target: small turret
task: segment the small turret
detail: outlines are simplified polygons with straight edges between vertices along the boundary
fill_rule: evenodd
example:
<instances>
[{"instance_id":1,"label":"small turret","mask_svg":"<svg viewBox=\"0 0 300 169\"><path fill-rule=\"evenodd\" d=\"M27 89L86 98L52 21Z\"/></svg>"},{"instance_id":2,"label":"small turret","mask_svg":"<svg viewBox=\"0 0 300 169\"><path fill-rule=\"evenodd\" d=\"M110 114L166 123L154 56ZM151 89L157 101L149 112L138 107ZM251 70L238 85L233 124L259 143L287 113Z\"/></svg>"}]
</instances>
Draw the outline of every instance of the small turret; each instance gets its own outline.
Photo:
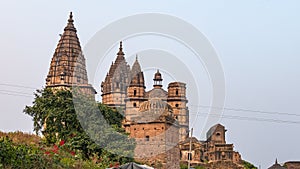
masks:
<instances>
[{"instance_id":1,"label":"small turret","mask_svg":"<svg viewBox=\"0 0 300 169\"><path fill-rule=\"evenodd\" d=\"M161 73L160 73L158 69L154 76L154 80L153 78L154 82L154 83L153 87L156 88L161 88L162 86L162 81L163 81Z\"/></svg>"}]
</instances>

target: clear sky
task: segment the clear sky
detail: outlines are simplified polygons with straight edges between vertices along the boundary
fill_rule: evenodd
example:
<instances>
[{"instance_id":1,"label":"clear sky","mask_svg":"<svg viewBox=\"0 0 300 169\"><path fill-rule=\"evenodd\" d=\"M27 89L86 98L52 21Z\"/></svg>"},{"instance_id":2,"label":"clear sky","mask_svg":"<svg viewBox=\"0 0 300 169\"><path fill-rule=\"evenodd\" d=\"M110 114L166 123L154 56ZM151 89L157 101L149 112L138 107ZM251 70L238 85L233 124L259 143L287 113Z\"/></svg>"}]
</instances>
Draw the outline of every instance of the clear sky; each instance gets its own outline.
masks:
<instances>
[{"instance_id":1,"label":"clear sky","mask_svg":"<svg viewBox=\"0 0 300 169\"><path fill-rule=\"evenodd\" d=\"M254 0L184 1L175 0L163 1L104 1L35 1L31 0L21 1L1 1L0 3L0 46L1 51L0 64L0 99L1 103L0 112L0 130L9 131L21 130L27 132L32 132L32 123L30 118L22 113L24 106L32 103L34 90L43 88L49 67L50 61L59 38L59 34L63 32L70 11L73 11L76 26L82 47L103 27L123 17L150 12L166 14L180 18L191 24L204 34L214 47L217 52L225 73L226 85L226 98L224 116L220 122L227 127L227 142L235 144L235 149L241 153L243 158L252 162L256 165L266 168L272 165L277 157L280 163L290 160L300 160L300 137L299 133L300 123L299 101L300 97L300 52L299 48L300 40L300 0ZM203 76L203 84L200 88L200 100L201 105L209 105L211 99L207 77ZM195 135L200 137L201 129L201 116L195 121L195 116L189 120L195 129ZM139 45L134 45L134 40L128 41L127 51L133 53L132 47L139 48ZM195 115L194 108L199 105L192 102L189 106L191 113ZM151 84L152 72L147 72L146 80ZM98 88L103 75L98 75L99 83L93 85ZM153 43L144 41L143 45L152 47ZM203 108L196 111L209 112ZM141 56L141 65L146 64ZM231 109L246 109L242 111L235 111ZM191 60L189 66L195 66ZM114 55L116 47L111 51ZM148 54L142 51L140 55ZM87 61L89 56L85 55Z\"/></svg>"}]
</instances>

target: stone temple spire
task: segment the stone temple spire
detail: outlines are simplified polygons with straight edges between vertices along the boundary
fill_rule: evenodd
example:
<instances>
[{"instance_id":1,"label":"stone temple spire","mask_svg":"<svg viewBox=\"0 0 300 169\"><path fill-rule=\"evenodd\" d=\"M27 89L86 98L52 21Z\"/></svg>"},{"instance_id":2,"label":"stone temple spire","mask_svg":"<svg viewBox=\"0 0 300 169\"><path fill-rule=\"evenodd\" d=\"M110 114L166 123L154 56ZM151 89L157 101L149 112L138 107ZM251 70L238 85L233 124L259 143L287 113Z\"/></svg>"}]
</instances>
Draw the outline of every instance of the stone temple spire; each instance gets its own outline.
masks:
<instances>
[{"instance_id":1,"label":"stone temple spire","mask_svg":"<svg viewBox=\"0 0 300 169\"><path fill-rule=\"evenodd\" d=\"M78 86L85 86L85 88L91 88L91 90L95 90L88 83L87 72L86 70L85 59L82 53L82 51L78 36L77 35L77 31L74 25L73 15L71 11L68 21L67 25L64 29L64 31L60 38L60 39L54 53L51 61L48 75L46 79L46 87L70 87L75 85Z\"/></svg>"},{"instance_id":2,"label":"stone temple spire","mask_svg":"<svg viewBox=\"0 0 300 169\"><path fill-rule=\"evenodd\" d=\"M117 54L116 60L112 63L107 75L105 79L101 84L102 98L102 103L112 107L125 107L125 103L124 101L126 94L127 88L129 84L130 80L130 66L128 65L124 56L122 40L120 43L119 50Z\"/></svg>"},{"instance_id":3,"label":"stone temple spire","mask_svg":"<svg viewBox=\"0 0 300 169\"><path fill-rule=\"evenodd\" d=\"M131 80L130 85L132 86L136 85L134 86L141 86L145 88L144 79L144 75L142 71L141 72L141 67L138 61L138 57L136 55L136 59L132 67L131 72Z\"/></svg>"},{"instance_id":4,"label":"stone temple spire","mask_svg":"<svg viewBox=\"0 0 300 169\"><path fill-rule=\"evenodd\" d=\"M121 62L125 61L125 59L124 55L125 55L123 51L122 41L120 41L119 52L118 50L117 57L115 63L118 64Z\"/></svg>"}]
</instances>

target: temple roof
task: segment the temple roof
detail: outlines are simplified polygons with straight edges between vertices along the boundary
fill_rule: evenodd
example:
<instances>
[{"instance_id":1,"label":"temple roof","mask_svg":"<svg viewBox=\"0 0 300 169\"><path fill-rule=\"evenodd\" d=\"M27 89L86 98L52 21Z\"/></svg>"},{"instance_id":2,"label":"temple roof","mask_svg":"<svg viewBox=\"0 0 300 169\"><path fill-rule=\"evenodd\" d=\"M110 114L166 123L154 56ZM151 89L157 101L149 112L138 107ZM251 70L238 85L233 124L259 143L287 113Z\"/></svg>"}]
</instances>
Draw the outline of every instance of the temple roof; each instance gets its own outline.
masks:
<instances>
[{"instance_id":1,"label":"temple roof","mask_svg":"<svg viewBox=\"0 0 300 169\"><path fill-rule=\"evenodd\" d=\"M226 131L224 126L220 124L217 124L213 126L207 131L206 135L208 140L213 134L214 134L216 130L220 128L224 129L225 133Z\"/></svg>"},{"instance_id":2,"label":"temple roof","mask_svg":"<svg viewBox=\"0 0 300 169\"><path fill-rule=\"evenodd\" d=\"M277 159L276 158L275 164L268 168L269 169L285 169L287 168L283 167L279 164L278 163Z\"/></svg>"},{"instance_id":3,"label":"temple roof","mask_svg":"<svg viewBox=\"0 0 300 169\"><path fill-rule=\"evenodd\" d=\"M64 31L60 38L60 39L54 53L51 61L48 75L46 79L46 86L48 87L60 85L68 86L77 85L88 85L88 81L84 55L83 57L81 46L77 35L77 31L74 25L73 15L71 11L67 24L67 25L64 29Z\"/></svg>"},{"instance_id":4,"label":"temple roof","mask_svg":"<svg viewBox=\"0 0 300 169\"><path fill-rule=\"evenodd\" d=\"M109 71L105 79L101 84L102 91L102 95L107 93L114 92L119 92L123 93L126 92L126 88L128 85L130 78L130 66L128 65L124 56L122 41L120 43L119 50L117 54L116 60L111 64Z\"/></svg>"},{"instance_id":5,"label":"temple roof","mask_svg":"<svg viewBox=\"0 0 300 169\"><path fill-rule=\"evenodd\" d=\"M132 67L131 72L130 79L131 77L130 82L131 87L133 85L141 86L145 88L144 75L142 71L141 72L141 67L138 61L138 57L136 55L136 59Z\"/></svg>"},{"instance_id":6,"label":"temple roof","mask_svg":"<svg viewBox=\"0 0 300 169\"><path fill-rule=\"evenodd\" d=\"M141 72L141 67L138 61L138 57L136 55L136 59L132 67L132 73L135 73L132 75L135 75L140 72Z\"/></svg>"}]
</instances>

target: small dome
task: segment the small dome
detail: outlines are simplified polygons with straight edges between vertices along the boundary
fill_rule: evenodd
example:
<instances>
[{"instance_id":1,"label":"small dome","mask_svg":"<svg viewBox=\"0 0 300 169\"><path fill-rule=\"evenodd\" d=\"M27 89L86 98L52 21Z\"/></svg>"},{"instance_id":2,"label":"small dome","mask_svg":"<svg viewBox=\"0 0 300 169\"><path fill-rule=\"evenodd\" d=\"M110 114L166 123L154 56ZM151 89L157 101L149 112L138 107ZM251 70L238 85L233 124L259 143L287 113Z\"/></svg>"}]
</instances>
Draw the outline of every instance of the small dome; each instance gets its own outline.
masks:
<instances>
[{"instance_id":1,"label":"small dome","mask_svg":"<svg viewBox=\"0 0 300 169\"><path fill-rule=\"evenodd\" d=\"M154 76L154 79L152 80L158 81L162 81L162 76L160 72L159 71L158 69Z\"/></svg>"}]
</instances>

